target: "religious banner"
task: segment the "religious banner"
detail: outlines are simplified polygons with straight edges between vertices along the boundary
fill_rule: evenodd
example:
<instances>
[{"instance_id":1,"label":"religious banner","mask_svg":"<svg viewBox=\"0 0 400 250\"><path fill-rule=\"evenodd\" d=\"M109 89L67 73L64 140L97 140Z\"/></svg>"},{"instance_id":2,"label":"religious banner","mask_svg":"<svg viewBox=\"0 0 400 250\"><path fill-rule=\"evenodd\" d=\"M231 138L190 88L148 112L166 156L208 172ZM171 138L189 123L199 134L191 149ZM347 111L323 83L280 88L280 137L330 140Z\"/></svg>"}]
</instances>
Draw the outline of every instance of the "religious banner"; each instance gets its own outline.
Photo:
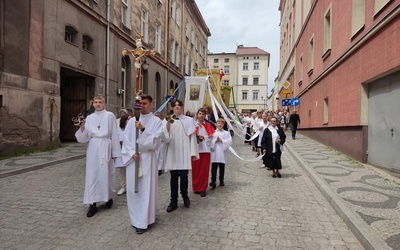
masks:
<instances>
[{"instance_id":1,"label":"religious banner","mask_svg":"<svg viewBox=\"0 0 400 250\"><path fill-rule=\"evenodd\" d=\"M204 106L205 100L205 95L207 88L207 77L185 77L185 84L186 90L185 99L184 104L185 102L185 114L188 110L191 114L195 114L198 110L200 108Z\"/></svg>"}]
</instances>

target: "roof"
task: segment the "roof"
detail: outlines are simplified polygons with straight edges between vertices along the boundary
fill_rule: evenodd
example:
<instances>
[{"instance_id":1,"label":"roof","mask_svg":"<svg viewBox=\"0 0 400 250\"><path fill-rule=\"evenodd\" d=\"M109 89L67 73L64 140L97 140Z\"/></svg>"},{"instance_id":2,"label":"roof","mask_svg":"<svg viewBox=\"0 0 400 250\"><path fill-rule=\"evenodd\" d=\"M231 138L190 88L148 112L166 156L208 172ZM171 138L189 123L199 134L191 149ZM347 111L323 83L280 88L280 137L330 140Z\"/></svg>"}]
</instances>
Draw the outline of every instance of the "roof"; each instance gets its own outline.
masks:
<instances>
[{"instance_id":1,"label":"roof","mask_svg":"<svg viewBox=\"0 0 400 250\"><path fill-rule=\"evenodd\" d=\"M258 48L259 47L248 47L238 46L236 52L237 55L269 55L269 53L263 50Z\"/></svg>"}]
</instances>

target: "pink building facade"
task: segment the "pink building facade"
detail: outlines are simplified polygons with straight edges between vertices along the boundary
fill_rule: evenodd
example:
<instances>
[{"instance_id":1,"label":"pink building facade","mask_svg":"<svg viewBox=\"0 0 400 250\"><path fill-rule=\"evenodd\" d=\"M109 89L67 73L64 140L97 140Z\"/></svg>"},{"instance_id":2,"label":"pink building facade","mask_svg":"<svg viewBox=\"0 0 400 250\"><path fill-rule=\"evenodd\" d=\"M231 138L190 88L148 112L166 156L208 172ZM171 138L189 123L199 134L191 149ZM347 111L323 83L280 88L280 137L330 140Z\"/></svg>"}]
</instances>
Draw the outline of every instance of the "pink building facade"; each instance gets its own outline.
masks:
<instances>
[{"instance_id":1,"label":"pink building facade","mask_svg":"<svg viewBox=\"0 0 400 250\"><path fill-rule=\"evenodd\" d=\"M380 0L370 1L360 0L344 1L322 0L302 1L281 1L280 11L287 10L287 4L293 4L291 16L295 22L287 27L295 27L292 33L295 37L292 50L281 65L279 82L291 81L290 88L292 95L300 99L300 105L296 108L301 118L301 132L312 138L336 149L358 160L386 168L400 170L400 160L396 159L400 148L400 119L396 117L400 103L400 0ZM309 11L303 11L306 6Z\"/></svg>"}]
</instances>

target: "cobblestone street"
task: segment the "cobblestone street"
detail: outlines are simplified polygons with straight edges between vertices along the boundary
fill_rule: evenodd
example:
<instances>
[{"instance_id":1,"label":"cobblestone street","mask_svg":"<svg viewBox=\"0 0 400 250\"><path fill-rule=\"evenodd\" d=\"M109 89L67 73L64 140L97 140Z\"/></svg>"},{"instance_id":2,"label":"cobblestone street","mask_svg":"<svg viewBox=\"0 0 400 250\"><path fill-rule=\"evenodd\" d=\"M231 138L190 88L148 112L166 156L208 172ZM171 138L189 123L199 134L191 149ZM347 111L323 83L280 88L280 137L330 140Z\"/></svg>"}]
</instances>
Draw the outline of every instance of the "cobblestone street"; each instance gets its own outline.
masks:
<instances>
[{"instance_id":1,"label":"cobblestone street","mask_svg":"<svg viewBox=\"0 0 400 250\"><path fill-rule=\"evenodd\" d=\"M207 191L207 196L203 198L191 192L191 208L186 209L180 199L178 209L170 214L165 211L169 201L169 174L165 173L159 177L159 202L156 222L144 235L137 235L129 222L126 203L126 196L115 196L112 209L106 209L104 204L99 204L99 213L90 219L86 217L87 207L81 203L84 184L84 159L77 159L37 170L3 178L0 183L2 209L0 213L0 245L2 249L165 249L364 249L353 234L301 168L288 152L283 153L283 179L273 179L270 172L261 167L261 162L253 163L239 160L229 152L226 174L226 186ZM234 137L234 148L245 160L254 157L251 147Z\"/></svg>"}]
</instances>

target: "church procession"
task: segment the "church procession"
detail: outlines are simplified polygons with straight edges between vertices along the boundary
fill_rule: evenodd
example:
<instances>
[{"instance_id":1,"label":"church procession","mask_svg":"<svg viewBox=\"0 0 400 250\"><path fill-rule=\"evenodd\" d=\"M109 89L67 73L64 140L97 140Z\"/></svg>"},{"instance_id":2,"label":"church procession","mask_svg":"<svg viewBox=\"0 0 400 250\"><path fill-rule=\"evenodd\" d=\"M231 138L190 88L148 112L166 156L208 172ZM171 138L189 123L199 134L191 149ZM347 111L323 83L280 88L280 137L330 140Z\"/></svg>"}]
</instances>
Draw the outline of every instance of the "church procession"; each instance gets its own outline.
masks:
<instances>
[{"instance_id":1,"label":"church procession","mask_svg":"<svg viewBox=\"0 0 400 250\"><path fill-rule=\"evenodd\" d=\"M137 234L144 234L150 225L155 224L158 192L158 175L168 171L170 175L170 203L165 211L169 213L178 208L178 189L182 197L185 208L189 208L191 204L189 196L189 174L191 173L192 192L206 198L208 188L214 190L217 186L224 187L226 155L228 148L240 161L262 162L262 167L272 171L272 178L283 178L279 170L282 169L281 156L286 137L285 132L289 118L287 114L270 112L259 110L259 117L250 117L239 113L235 110L229 110L221 94L219 83L221 76L216 80L210 70L206 70L206 76L185 77L174 92L161 107L154 111L153 100L150 95L141 95L141 90L137 88L133 115L125 109L121 109L118 120L112 113L107 111L104 97L96 96L93 100L94 113L85 118L81 114L72 119L75 126L79 127L75 135L79 143L88 143L86 159L86 178L83 203L89 205L86 217L92 217L98 212L97 203L104 202L107 208L112 207L116 184L116 169L120 169L121 179L121 187L118 191L118 195L126 194L130 221ZM233 135L242 138L245 144L250 144L257 153L256 158L244 160L231 146ZM140 52L136 51L133 55L140 66ZM170 108L168 114L164 119L161 111L165 108Z\"/></svg>"},{"instance_id":2,"label":"church procession","mask_svg":"<svg viewBox=\"0 0 400 250\"><path fill-rule=\"evenodd\" d=\"M0 189L0 249L289 249L400 249L400 116L395 115L400 104L400 0L343 1L323 0L255 0L249 3L227 0L5 0L0 2Z\"/></svg>"}]
</instances>

